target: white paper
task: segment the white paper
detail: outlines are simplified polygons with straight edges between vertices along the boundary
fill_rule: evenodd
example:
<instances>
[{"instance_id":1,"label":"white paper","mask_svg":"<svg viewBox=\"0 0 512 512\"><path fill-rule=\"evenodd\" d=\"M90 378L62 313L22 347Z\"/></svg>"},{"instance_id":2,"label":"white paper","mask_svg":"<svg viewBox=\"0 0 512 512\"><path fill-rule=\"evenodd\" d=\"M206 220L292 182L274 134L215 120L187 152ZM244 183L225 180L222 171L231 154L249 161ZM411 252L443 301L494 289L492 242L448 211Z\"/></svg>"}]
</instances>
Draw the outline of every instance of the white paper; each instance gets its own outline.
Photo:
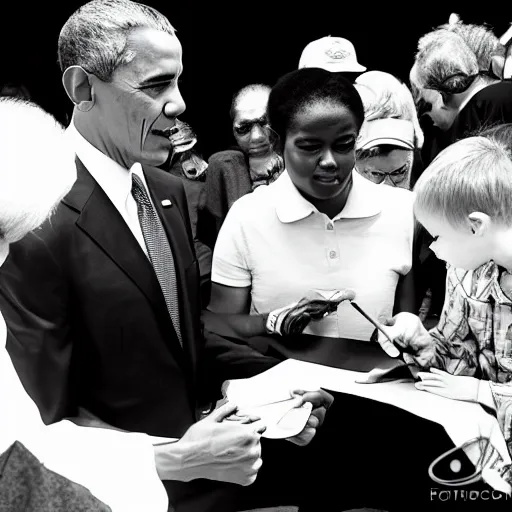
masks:
<instances>
[{"instance_id":1,"label":"white paper","mask_svg":"<svg viewBox=\"0 0 512 512\"><path fill-rule=\"evenodd\" d=\"M246 414L260 418L253 426L266 425L266 430L261 436L275 439L295 436L303 430L309 418L312 407L310 403L301 404L301 399L292 395L293 390L315 391L320 387L316 380L305 376L290 376L286 380L282 380L279 374L266 371L248 379L239 379L228 381L224 387L226 399L238 406L237 416Z\"/></svg>"},{"instance_id":2,"label":"white paper","mask_svg":"<svg viewBox=\"0 0 512 512\"><path fill-rule=\"evenodd\" d=\"M356 380L361 379L366 373L339 369L293 359L289 359L259 375L261 381L278 382L285 387L287 382L307 381L316 382L319 386L328 390L359 396L396 406L428 420L435 422L443 426L455 445L458 446L479 436L489 436L494 446L507 464L511 461L504 438L499 428L496 418L485 412L479 404L453 400L415 389L413 381L405 379L388 382L369 384L356 383Z\"/></svg>"}]
</instances>

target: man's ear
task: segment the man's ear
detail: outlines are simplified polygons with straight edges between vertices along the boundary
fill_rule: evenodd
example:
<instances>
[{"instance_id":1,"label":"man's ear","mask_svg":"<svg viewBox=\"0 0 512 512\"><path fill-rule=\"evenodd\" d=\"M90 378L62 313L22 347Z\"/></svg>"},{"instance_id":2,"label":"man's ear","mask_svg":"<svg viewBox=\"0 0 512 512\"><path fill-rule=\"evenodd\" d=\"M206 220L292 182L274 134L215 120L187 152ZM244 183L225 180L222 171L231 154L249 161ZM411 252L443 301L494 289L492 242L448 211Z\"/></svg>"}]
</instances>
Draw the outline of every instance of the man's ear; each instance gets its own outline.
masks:
<instances>
[{"instance_id":1,"label":"man's ear","mask_svg":"<svg viewBox=\"0 0 512 512\"><path fill-rule=\"evenodd\" d=\"M468 217L469 225L472 233L477 236L481 236L486 233L489 229L492 222L491 218L487 214L480 212L472 212Z\"/></svg>"},{"instance_id":2,"label":"man's ear","mask_svg":"<svg viewBox=\"0 0 512 512\"><path fill-rule=\"evenodd\" d=\"M90 85L89 74L80 66L70 66L65 71L62 77L62 83L67 94L79 111L84 112L91 110L94 105L94 93L91 83Z\"/></svg>"}]
</instances>

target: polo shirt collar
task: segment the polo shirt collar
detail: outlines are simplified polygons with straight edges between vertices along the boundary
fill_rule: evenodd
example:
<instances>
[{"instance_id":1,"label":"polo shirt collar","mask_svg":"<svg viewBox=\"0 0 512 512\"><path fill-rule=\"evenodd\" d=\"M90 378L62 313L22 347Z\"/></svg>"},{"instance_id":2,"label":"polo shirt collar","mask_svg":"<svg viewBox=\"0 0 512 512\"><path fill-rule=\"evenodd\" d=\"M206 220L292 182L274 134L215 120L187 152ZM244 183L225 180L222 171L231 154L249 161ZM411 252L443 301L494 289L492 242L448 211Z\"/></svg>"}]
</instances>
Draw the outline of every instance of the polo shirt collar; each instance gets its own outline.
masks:
<instances>
[{"instance_id":1,"label":"polo shirt collar","mask_svg":"<svg viewBox=\"0 0 512 512\"><path fill-rule=\"evenodd\" d=\"M333 220L345 218L365 218L372 217L380 213L382 208L382 190L380 190L381 185L376 185L360 175L357 171L352 170L353 183L352 188L344 208ZM319 213L316 207L314 206L301 195L291 180L286 169L272 186L269 187L273 187L276 194L276 213L280 221L284 223L291 223L299 221L315 213Z\"/></svg>"}]
</instances>

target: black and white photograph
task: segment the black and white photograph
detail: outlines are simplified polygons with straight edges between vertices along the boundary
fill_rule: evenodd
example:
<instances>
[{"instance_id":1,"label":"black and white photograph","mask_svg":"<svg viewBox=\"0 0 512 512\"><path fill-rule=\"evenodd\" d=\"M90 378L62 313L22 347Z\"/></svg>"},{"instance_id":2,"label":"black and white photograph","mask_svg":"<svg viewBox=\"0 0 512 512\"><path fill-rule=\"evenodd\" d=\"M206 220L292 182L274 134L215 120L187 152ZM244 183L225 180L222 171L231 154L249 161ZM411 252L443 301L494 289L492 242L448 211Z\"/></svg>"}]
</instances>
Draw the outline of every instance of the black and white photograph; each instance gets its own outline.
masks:
<instances>
[{"instance_id":1,"label":"black and white photograph","mask_svg":"<svg viewBox=\"0 0 512 512\"><path fill-rule=\"evenodd\" d=\"M512 511L512 5L441 2L410 4L259 2L219 3L112 0L71 0L63 3L7 0L2 7L0 83L0 512L467 512Z\"/></svg>"}]
</instances>

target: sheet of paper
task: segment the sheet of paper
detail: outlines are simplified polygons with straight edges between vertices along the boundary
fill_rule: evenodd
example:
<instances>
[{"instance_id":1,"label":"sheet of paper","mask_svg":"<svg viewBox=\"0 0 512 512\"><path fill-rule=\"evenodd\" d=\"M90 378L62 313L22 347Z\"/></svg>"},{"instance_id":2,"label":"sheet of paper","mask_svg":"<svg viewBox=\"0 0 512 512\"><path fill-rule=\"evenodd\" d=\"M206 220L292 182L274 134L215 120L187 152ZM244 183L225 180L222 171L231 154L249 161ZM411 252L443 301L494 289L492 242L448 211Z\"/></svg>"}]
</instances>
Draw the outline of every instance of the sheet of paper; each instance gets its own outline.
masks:
<instances>
[{"instance_id":1,"label":"sheet of paper","mask_svg":"<svg viewBox=\"0 0 512 512\"><path fill-rule=\"evenodd\" d=\"M289 374L286 380L282 380L280 372L272 372L267 371L250 378L244 379L237 379L229 381L225 393L229 400L244 408L263 406L272 403L288 400L292 397L291 392L295 389L302 389L307 391L318 390L320 387L318 380L307 375Z\"/></svg>"},{"instance_id":2,"label":"sheet of paper","mask_svg":"<svg viewBox=\"0 0 512 512\"><path fill-rule=\"evenodd\" d=\"M289 359L259 375L261 386L265 385L264 381L271 382L280 382L282 386L286 387L286 383L296 382L300 380L314 382L326 389L368 398L399 407L421 417L442 425L456 446L460 445L480 435L489 435L495 447L499 452L505 462L510 462L510 458L505 441L495 418L485 412L480 405L472 403L452 400L425 392L417 390L411 380L405 379L388 382L372 384L366 384L356 383L366 374L359 372L339 369L302 361Z\"/></svg>"}]
</instances>

